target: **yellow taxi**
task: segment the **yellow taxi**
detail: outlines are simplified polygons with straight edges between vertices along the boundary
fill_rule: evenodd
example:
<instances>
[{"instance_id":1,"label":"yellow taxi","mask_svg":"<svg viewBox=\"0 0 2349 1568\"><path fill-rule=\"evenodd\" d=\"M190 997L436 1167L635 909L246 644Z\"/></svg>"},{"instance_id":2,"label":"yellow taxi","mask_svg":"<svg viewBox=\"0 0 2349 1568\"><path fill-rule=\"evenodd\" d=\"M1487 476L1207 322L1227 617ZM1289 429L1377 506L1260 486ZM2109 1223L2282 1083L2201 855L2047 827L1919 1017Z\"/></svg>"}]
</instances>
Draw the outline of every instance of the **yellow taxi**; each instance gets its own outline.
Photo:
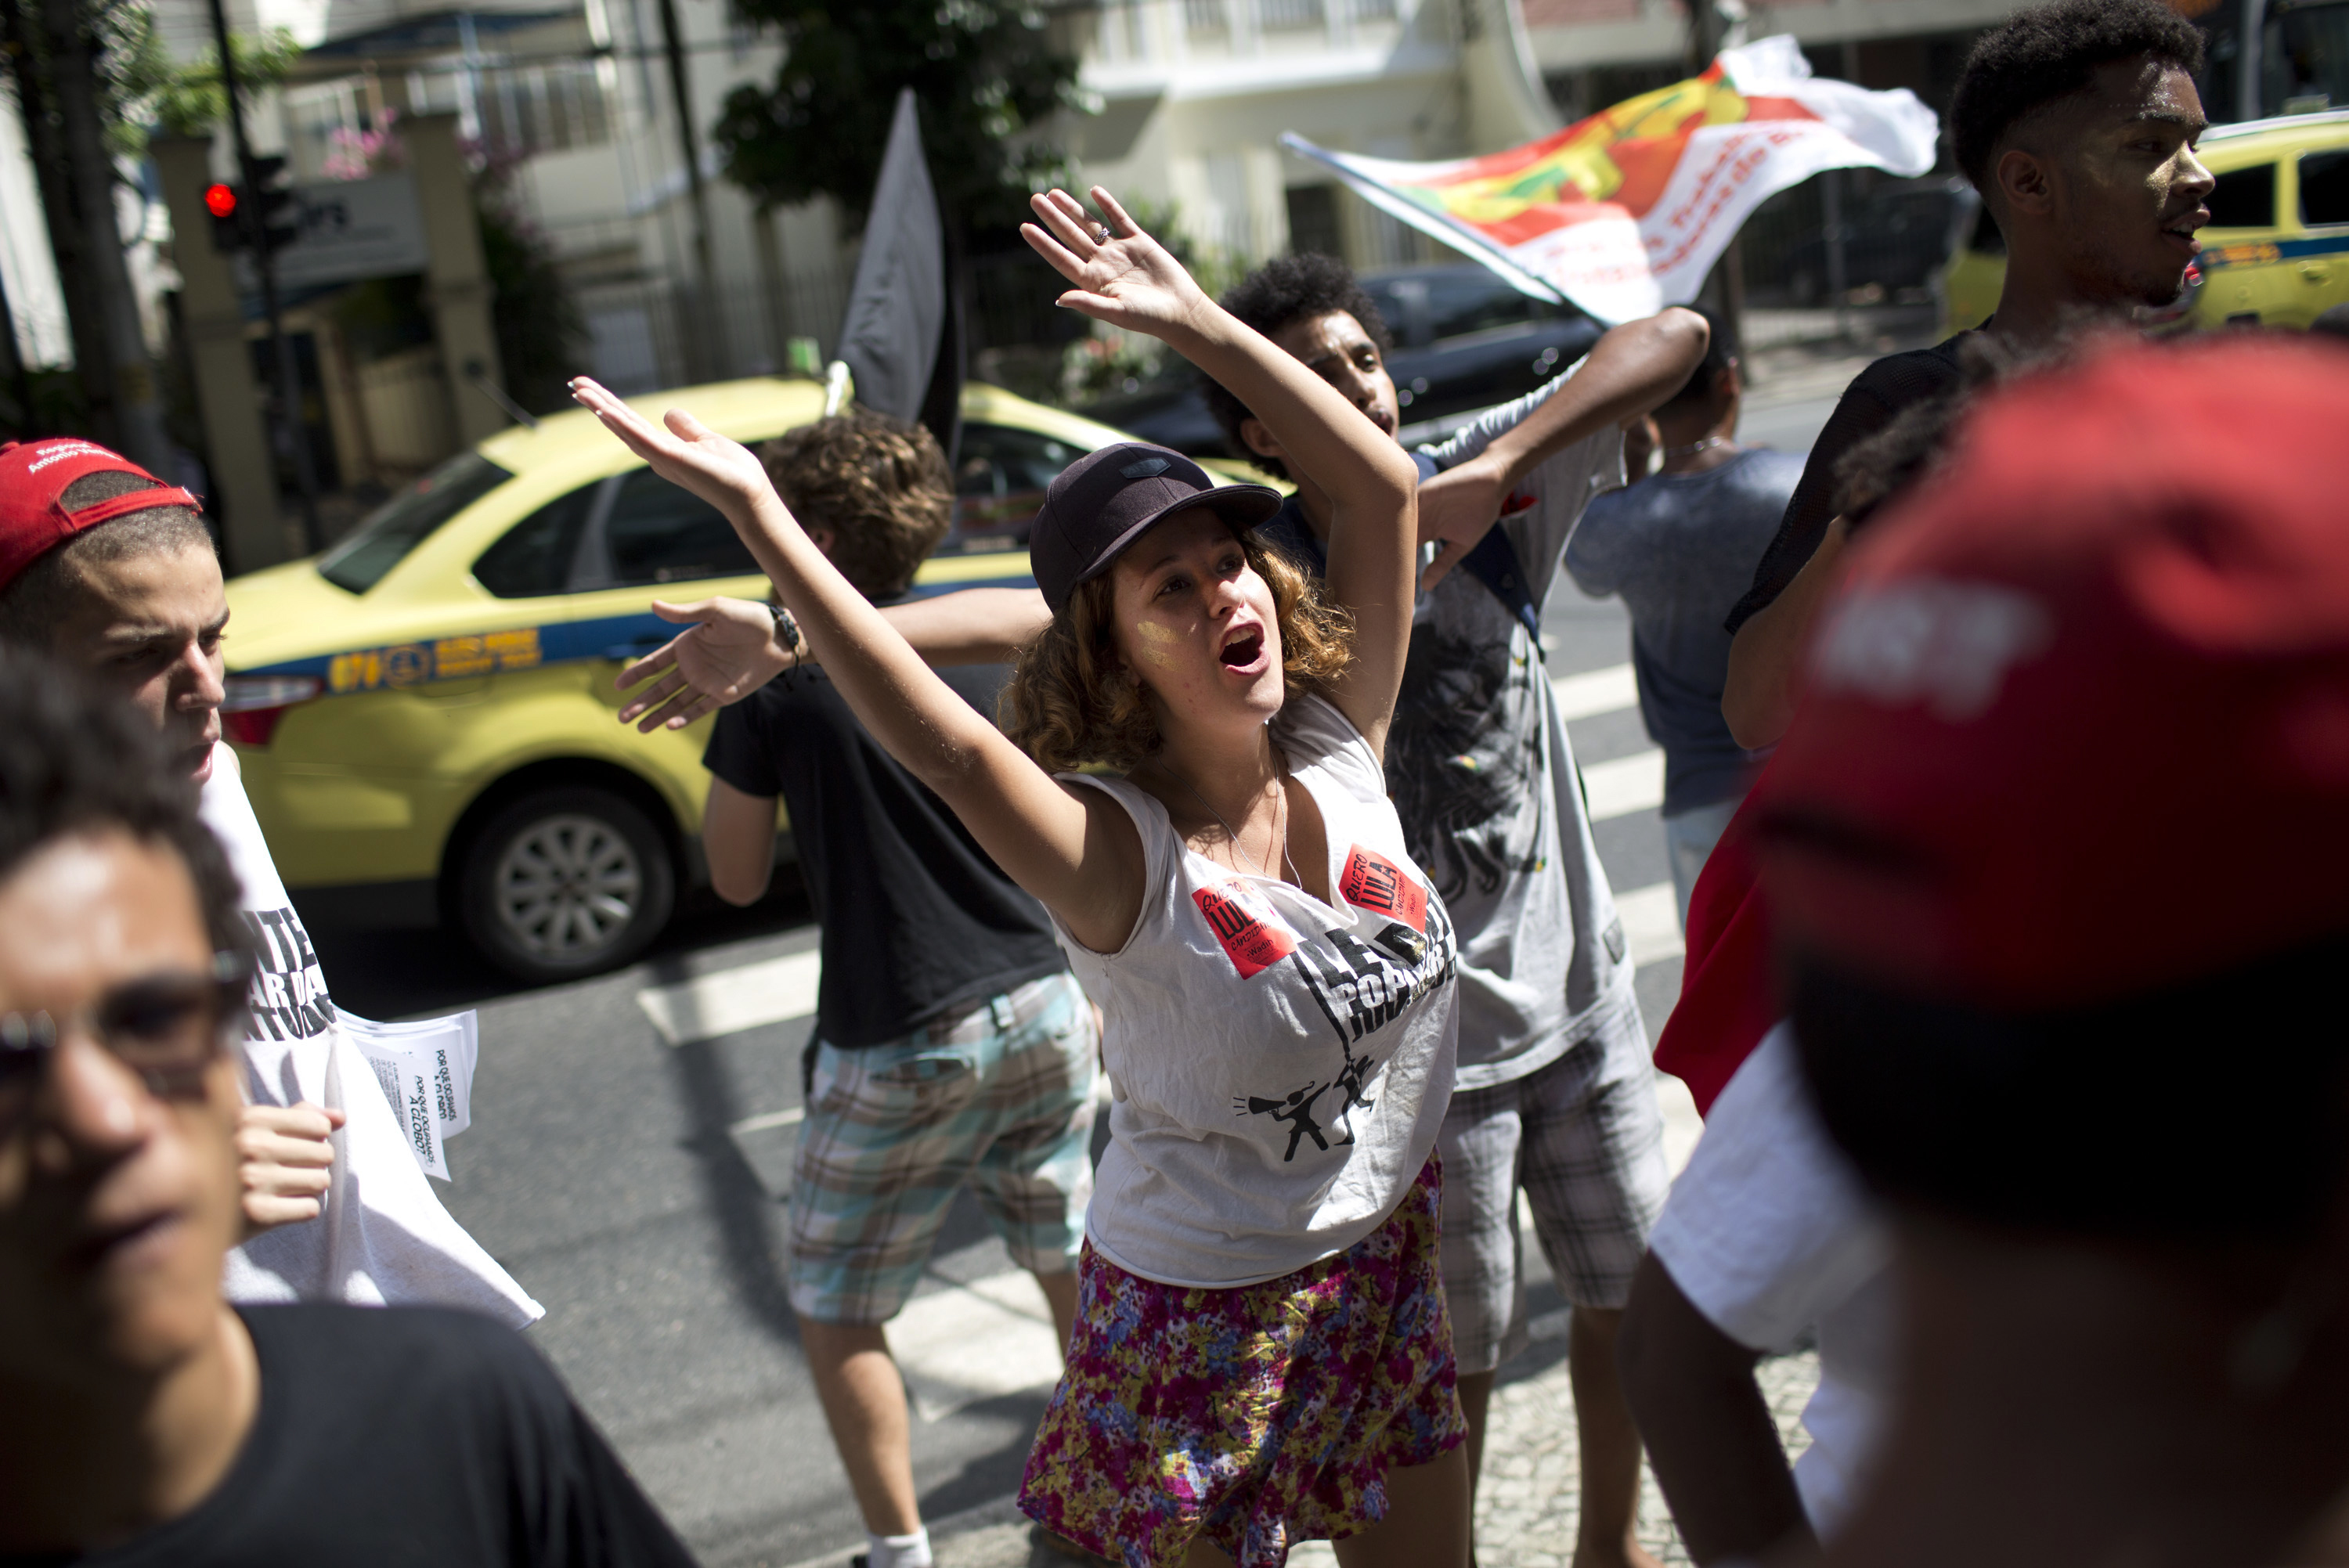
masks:
<instances>
[{"instance_id":1,"label":"yellow taxi","mask_svg":"<svg viewBox=\"0 0 2349 1568\"><path fill-rule=\"evenodd\" d=\"M224 726L280 872L315 919L378 926L455 923L501 968L532 981L579 976L627 961L664 928L681 886L699 879L698 832L708 778L699 762L709 721L647 736L616 723L616 672L679 629L649 613L652 598L766 597L770 587L721 514L652 473L583 410L491 437L406 487L326 553L233 580ZM956 530L916 577L916 594L987 584L1030 585L1025 533L1050 479L1082 453L1129 437L1111 428L975 383L963 393ZM633 401L650 418L678 406L745 443L769 438L821 416L823 389L812 381L761 378L649 394Z\"/></svg>"},{"instance_id":2,"label":"yellow taxi","mask_svg":"<svg viewBox=\"0 0 2349 1568\"><path fill-rule=\"evenodd\" d=\"M2187 294L2162 316L2189 329L2247 324L2304 328L2323 310L2349 301L2349 109L2214 126L2204 134L2198 154L2218 179L2208 204L2213 217L2199 235L2201 249L2189 275ZM1951 259L1941 280L1944 334L1980 325L1994 309L2005 274L2003 242L1985 209Z\"/></svg>"}]
</instances>

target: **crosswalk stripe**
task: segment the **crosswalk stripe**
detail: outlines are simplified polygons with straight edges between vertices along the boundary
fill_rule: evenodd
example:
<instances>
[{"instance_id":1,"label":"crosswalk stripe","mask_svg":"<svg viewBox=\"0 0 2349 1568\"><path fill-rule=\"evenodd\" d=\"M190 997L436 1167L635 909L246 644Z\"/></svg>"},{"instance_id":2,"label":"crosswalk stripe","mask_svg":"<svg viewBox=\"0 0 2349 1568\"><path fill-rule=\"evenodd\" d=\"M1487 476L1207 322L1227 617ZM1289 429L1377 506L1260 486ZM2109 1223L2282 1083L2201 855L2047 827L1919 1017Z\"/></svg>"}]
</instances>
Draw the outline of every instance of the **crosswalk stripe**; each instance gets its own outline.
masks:
<instances>
[{"instance_id":1,"label":"crosswalk stripe","mask_svg":"<svg viewBox=\"0 0 2349 1568\"><path fill-rule=\"evenodd\" d=\"M1618 914L1622 921L1632 962L1644 965L1680 956L1684 953L1684 942L1679 917L1676 890L1671 882L1666 882L1614 893Z\"/></svg>"},{"instance_id":2,"label":"crosswalk stripe","mask_svg":"<svg viewBox=\"0 0 2349 1568\"><path fill-rule=\"evenodd\" d=\"M1553 678L1552 685L1562 720L1568 721L1587 718L1637 707L1638 696L1632 666L1628 663Z\"/></svg>"},{"instance_id":3,"label":"crosswalk stripe","mask_svg":"<svg viewBox=\"0 0 2349 1568\"><path fill-rule=\"evenodd\" d=\"M1665 776L1664 757L1660 749L1650 748L1623 758L1581 767L1590 820L1599 821L1659 808L1663 801Z\"/></svg>"},{"instance_id":4,"label":"crosswalk stripe","mask_svg":"<svg viewBox=\"0 0 2349 1568\"><path fill-rule=\"evenodd\" d=\"M815 1011L821 966L820 952L807 951L702 975L679 983L640 990L636 995L636 1003L668 1045L674 1047L812 1015Z\"/></svg>"},{"instance_id":5,"label":"crosswalk stripe","mask_svg":"<svg viewBox=\"0 0 2349 1568\"><path fill-rule=\"evenodd\" d=\"M1061 1370L1061 1349L1042 1290L1025 1270L1014 1270L914 1297L885 1328L887 1345L903 1375L916 1409L924 1420L934 1422L981 1400L1054 1384Z\"/></svg>"}]
</instances>

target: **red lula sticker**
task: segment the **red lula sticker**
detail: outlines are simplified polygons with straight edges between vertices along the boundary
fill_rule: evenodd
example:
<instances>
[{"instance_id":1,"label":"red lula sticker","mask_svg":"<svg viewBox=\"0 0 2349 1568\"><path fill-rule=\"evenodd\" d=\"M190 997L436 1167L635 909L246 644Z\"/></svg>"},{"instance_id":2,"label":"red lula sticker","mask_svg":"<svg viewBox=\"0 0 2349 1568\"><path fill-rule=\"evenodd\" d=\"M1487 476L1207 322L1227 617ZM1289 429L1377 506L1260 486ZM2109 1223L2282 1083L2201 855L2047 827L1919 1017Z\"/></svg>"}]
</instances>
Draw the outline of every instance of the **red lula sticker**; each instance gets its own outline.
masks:
<instances>
[{"instance_id":1,"label":"red lula sticker","mask_svg":"<svg viewBox=\"0 0 2349 1568\"><path fill-rule=\"evenodd\" d=\"M1242 978L1249 978L1278 963L1297 948L1299 939L1260 894L1239 882L1226 882L1216 886L1197 888L1192 895L1206 923L1216 937Z\"/></svg>"},{"instance_id":2,"label":"red lula sticker","mask_svg":"<svg viewBox=\"0 0 2349 1568\"><path fill-rule=\"evenodd\" d=\"M1340 879L1340 893L1350 904L1388 916L1424 934L1427 892L1391 860L1357 845L1351 849Z\"/></svg>"}]
</instances>

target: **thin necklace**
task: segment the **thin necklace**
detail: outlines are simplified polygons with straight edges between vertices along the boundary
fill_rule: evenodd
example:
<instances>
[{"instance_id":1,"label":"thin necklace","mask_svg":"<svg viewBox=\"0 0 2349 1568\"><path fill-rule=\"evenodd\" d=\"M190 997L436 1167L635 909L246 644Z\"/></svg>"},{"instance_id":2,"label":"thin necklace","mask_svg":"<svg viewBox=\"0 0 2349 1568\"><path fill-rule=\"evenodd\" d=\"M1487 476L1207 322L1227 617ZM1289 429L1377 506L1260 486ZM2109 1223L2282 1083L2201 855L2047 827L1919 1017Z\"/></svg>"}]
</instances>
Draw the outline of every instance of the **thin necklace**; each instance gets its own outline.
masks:
<instances>
[{"instance_id":1,"label":"thin necklace","mask_svg":"<svg viewBox=\"0 0 2349 1568\"><path fill-rule=\"evenodd\" d=\"M1206 798L1182 776L1158 758L1152 758L1153 761L1193 796L1224 829L1237 856L1256 861L1257 876L1269 878L1264 861L1247 853L1241 837ZM1281 830L1286 806L1285 769L1277 769L1277 777L1283 785L1277 800L1273 833L1280 845L1282 860L1291 876L1301 888L1301 877L1288 853L1286 839Z\"/></svg>"},{"instance_id":2,"label":"thin necklace","mask_svg":"<svg viewBox=\"0 0 2349 1568\"><path fill-rule=\"evenodd\" d=\"M1668 460L1675 458L1690 456L1718 447L1734 446L1733 439L1713 434L1690 445L1676 447L1665 447L1661 449L1661 456Z\"/></svg>"}]
</instances>

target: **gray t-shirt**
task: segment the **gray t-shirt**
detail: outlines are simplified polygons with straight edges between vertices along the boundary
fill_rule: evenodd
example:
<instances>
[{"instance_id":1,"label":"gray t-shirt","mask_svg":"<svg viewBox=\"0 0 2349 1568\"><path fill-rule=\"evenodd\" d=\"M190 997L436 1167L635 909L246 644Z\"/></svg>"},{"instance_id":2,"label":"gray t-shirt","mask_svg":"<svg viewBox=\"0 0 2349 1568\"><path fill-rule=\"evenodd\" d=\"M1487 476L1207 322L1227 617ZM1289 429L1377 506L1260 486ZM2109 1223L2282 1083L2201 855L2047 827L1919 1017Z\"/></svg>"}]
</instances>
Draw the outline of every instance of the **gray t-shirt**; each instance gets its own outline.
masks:
<instances>
[{"instance_id":1,"label":"gray t-shirt","mask_svg":"<svg viewBox=\"0 0 2349 1568\"><path fill-rule=\"evenodd\" d=\"M1666 757L1665 817L1737 798L1747 786L1757 754L1739 748L1720 711L1732 639L1722 623L1751 584L1755 564L1775 535L1806 466L1798 456L1756 448L1702 473L1656 476L1593 500L1565 553L1565 567L1586 593L1620 595L1630 613L1634 665L1644 726Z\"/></svg>"},{"instance_id":2,"label":"gray t-shirt","mask_svg":"<svg viewBox=\"0 0 2349 1568\"><path fill-rule=\"evenodd\" d=\"M1457 1088L1470 1090L1512 1081L1551 1063L1575 1045L1616 1030L1644 1041L1622 925L1592 838L1568 735L1536 639L1492 590L1467 570L1455 569L1416 602L1409 657L1387 742L1384 772L1411 852L1447 906L1459 944ZM1525 480L1501 521L1537 608L1557 577L1560 554L1594 492L1622 482L1620 431L1609 427L1551 458ZM1444 444L1421 451L1423 470L1441 471L1475 456L1564 385L1573 369L1532 394L1487 411ZM1322 554L1293 504L1261 531L1319 572Z\"/></svg>"}]
</instances>

